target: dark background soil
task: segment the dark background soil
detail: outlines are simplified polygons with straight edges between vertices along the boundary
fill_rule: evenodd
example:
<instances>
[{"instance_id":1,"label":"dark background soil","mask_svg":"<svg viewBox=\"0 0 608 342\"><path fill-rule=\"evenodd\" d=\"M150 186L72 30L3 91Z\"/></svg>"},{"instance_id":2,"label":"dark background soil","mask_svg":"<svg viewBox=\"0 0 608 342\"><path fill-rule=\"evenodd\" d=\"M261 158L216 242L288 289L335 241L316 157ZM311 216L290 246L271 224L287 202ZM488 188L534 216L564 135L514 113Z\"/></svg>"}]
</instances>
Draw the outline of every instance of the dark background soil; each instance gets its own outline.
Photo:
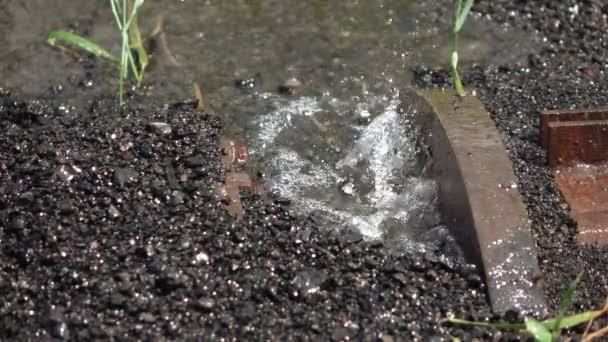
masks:
<instances>
[{"instance_id":1,"label":"dark background soil","mask_svg":"<svg viewBox=\"0 0 608 342\"><path fill-rule=\"evenodd\" d=\"M115 107L113 99L96 99L89 108L75 109L48 100L20 99L0 91L0 294L0 340L98 339L219 340L439 340L458 335L463 340L516 337L497 332L440 325L438 320L449 315L476 320L492 318L480 279L471 267L450 267L431 255L390 256L381 245L364 243L358 233L337 234L291 212L287 201L277 198L248 197L246 217L238 223L228 216L222 203L213 194L213 186L223 178L218 143L222 122L211 116L197 113L187 104L155 109L141 104L146 98L133 98L129 111ZM485 15L498 22L521 27L547 38L539 53L531 55L525 65L465 66L462 73L465 84L482 98L503 136L520 182L519 187L530 213L550 303L556 308L565 286L582 270L586 272L576 299L576 310L601 307L608 285L608 255L605 248L576 246L575 227L554 184L538 141L538 115L542 109L599 106L606 104L608 50L606 42L608 1L480 1L475 7L475 15ZM422 66L415 70L417 83L423 86L450 86L446 73ZM151 122L166 122L172 129L168 134ZM578 4L578 15L568 9ZM446 19L452 6L445 5Z\"/></svg>"}]
</instances>

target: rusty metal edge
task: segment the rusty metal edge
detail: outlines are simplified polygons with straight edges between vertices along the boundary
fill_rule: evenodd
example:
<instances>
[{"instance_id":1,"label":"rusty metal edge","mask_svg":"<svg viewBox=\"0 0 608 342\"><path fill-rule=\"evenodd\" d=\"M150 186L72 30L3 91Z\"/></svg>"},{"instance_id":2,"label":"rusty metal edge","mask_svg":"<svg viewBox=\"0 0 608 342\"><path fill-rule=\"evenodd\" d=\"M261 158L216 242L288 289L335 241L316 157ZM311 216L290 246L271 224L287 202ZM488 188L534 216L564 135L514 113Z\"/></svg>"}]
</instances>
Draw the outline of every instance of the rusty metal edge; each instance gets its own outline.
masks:
<instances>
[{"instance_id":1,"label":"rusty metal edge","mask_svg":"<svg viewBox=\"0 0 608 342\"><path fill-rule=\"evenodd\" d=\"M547 123L546 142L547 159L550 167L554 168L560 165L573 165L577 163L593 164L602 163L608 159L608 140L604 139L608 131L608 120L582 120L580 121L555 121Z\"/></svg>"},{"instance_id":2,"label":"rusty metal edge","mask_svg":"<svg viewBox=\"0 0 608 342\"><path fill-rule=\"evenodd\" d=\"M608 108L596 108L592 109L582 109L560 110L545 110L541 112L540 121L540 139L541 147L546 150L548 149L549 135L549 124L556 121L561 122L575 121L600 120L608 119Z\"/></svg>"},{"instance_id":3,"label":"rusty metal edge","mask_svg":"<svg viewBox=\"0 0 608 342\"><path fill-rule=\"evenodd\" d=\"M413 108L420 108L413 120L424 127L433 158L432 175L438 181L440 207L445 220L463 248L468 261L478 265L484 276L492 309L499 314L515 311L543 316L548 312L541 278L536 249L532 236L526 209L516 189L510 187L516 182L512 166L494 123L477 98L470 96L459 100L451 90L418 90L415 96L402 97L402 101L420 102ZM488 201L488 197L493 197L496 202ZM474 168L484 169L481 173ZM501 182L505 188L500 188Z\"/></svg>"}]
</instances>

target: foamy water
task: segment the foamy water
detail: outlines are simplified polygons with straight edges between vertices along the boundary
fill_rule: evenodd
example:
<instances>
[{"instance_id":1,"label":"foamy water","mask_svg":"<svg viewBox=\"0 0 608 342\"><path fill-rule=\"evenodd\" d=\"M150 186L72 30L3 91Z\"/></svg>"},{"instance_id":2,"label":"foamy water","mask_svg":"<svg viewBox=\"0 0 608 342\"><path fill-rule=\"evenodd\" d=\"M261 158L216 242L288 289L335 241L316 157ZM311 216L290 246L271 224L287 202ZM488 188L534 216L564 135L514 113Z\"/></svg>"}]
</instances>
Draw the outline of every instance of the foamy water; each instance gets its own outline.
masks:
<instances>
[{"instance_id":1,"label":"foamy water","mask_svg":"<svg viewBox=\"0 0 608 342\"><path fill-rule=\"evenodd\" d=\"M403 244L424 240L429 230L439 225L436 184L434 180L411 174L416 167L414 163L417 148L414 143L413 131L399 119L399 94L395 92L389 96L364 96L352 105L335 99L302 97L287 101L279 97L265 94L269 101L273 101L276 109L257 118L255 135L250 143L252 155L258 162L268 184L271 189L292 200L293 208L303 214L309 214L338 229L345 227L354 227L369 239L391 239Z\"/></svg>"}]
</instances>

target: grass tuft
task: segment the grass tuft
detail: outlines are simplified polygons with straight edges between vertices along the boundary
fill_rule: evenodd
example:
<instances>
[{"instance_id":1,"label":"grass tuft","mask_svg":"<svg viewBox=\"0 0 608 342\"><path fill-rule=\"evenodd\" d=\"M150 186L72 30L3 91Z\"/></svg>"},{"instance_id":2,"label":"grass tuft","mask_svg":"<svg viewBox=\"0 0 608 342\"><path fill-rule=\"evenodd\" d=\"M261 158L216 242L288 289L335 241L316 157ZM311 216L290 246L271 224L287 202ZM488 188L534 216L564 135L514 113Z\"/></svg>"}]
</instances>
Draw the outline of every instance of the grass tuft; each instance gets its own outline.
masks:
<instances>
[{"instance_id":1,"label":"grass tuft","mask_svg":"<svg viewBox=\"0 0 608 342\"><path fill-rule=\"evenodd\" d=\"M441 321L443 323L447 323L505 330L523 331L528 333L534 337L535 341L542 342L547 342L558 341L563 329L568 329L593 320L605 314L608 310L608 303L600 310L589 311L570 316L565 316L566 312L571 308L576 290L582 276L581 272L574 281L572 281L564 293L556 318L550 319L540 322L527 316L524 323L489 323L469 321L453 318L448 318Z\"/></svg>"},{"instance_id":2,"label":"grass tuft","mask_svg":"<svg viewBox=\"0 0 608 342\"><path fill-rule=\"evenodd\" d=\"M149 62L148 54L144 46L144 41L142 38L138 25L138 14L145 0L109 0L111 9L121 38L121 51L120 58L117 58L109 52L98 45L83 37L73 33L59 30L51 32L47 38L47 42L54 47L60 41L74 45L100 58L105 59L118 66L119 72L119 100L121 105L124 104L124 84L128 77L130 72L137 83L138 88L142 83L144 74Z\"/></svg>"},{"instance_id":3,"label":"grass tuft","mask_svg":"<svg viewBox=\"0 0 608 342\"><path fill-rule=\"evenodd\" d=\"M463 0L456 0L455 14L453 32L453 51L451 57L451 65L453 82L456 92L459 96L463 96L465 93L458 70L459 56L458 50L459 42L459 34L469 14L474 3L474 0L466 0L463 6Z\"/></svg>"}]
</instances>

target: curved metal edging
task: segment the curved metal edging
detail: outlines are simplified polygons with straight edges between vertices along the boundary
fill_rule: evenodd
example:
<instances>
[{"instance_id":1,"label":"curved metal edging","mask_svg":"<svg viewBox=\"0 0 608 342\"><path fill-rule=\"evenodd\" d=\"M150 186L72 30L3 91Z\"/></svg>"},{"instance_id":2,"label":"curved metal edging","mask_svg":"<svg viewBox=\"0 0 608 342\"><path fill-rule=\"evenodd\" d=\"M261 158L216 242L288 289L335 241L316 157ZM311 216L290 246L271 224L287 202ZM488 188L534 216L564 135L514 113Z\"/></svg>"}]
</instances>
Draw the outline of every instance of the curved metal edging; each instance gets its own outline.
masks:
<instances>
[{"instance_id":1,"label":"curved metal edging","mask_svg":"<svg viewBox=\"0 0 608 342\"><path fill-rule=\"evenodd\" d=\"M438 183L440 207L444 220L453 232L463 249L468 260L478 265L484 274L493 311L500 314L513 310L543 316L548 313L543 290L539 281L542 277L538 265L536 249L531 232L526 209L520 197L512 166L494 123L477 98L473 96L459 98L450 90L422 90L417 93L428 104L420 106L414 119L422 128L432 156L432 166L430 171Z\"/></svg>"}]
</instances>

